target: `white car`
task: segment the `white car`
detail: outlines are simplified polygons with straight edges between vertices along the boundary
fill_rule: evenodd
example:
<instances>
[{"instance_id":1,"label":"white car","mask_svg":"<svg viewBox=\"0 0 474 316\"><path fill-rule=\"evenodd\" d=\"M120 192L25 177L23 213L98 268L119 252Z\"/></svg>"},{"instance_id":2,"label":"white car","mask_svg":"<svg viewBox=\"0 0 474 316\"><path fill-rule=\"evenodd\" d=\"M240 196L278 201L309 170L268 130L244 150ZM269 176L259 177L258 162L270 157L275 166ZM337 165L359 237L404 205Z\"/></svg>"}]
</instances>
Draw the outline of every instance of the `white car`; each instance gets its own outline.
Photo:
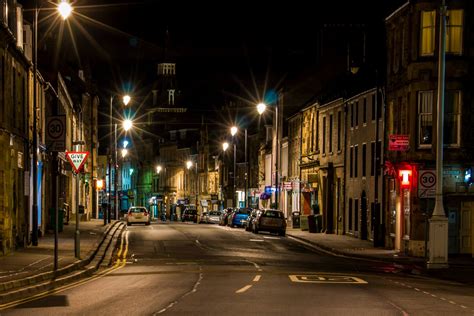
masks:
<instances>
[{"instance_id":1,"label":"white car","mask_svg":"<svg viewBox=\"0 0 474 316\"><path fill-rule=\"evenodd\" d=\"M146 208L147 207L139 206L133 206L128 209L127 220L127 226L129 226L132 224L139 223L143 223L146 225L150 225L150 215Z\"/></svg>"},{"instance_id":2,"label":"white car","mask_svg":"<svg viewBox=\"0 0 474 316\"><path fill-rule=\"evenodd\" d=\"M221 212L217 211L211 211L203 213L201 222L219 224Z\"/></svg>"}]
</instances>

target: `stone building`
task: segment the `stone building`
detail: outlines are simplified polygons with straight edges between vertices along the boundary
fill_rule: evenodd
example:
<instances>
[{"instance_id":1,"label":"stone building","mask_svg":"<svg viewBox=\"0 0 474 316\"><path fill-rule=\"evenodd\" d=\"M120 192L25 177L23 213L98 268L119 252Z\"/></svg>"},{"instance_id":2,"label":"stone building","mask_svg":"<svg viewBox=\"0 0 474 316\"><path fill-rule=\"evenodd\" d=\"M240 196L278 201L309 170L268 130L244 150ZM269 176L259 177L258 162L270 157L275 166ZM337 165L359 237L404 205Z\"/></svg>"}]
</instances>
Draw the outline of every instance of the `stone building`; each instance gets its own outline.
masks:
<instances>
[{"instance_id":1,"label":"stone building","mask_svg":"<svg viewBox=\"0 0 474 316\"><path fill-rule=\"evenodd\" d=\"M437 105L440 9L440 1L414 0L406 3L386 18L387 48L386 125L385 136L388 141L385 166L384 186L387 199L384 210L387 217L387 234L389 246L413 255L424 256L426 248L426 223L434 207L434 191L431 184L436 181L435 170ZM447 5L445 99L444 112L444 169L443 180L444 208L449 220L449 253L474 253L473 233L474 223L474 188L471 184L472 168L474 164L474 132L470 125L474 107L472 90L473 74L470 70L473 65L473 10L472 1L448 1Z\"/></svg>"}]
</instances>

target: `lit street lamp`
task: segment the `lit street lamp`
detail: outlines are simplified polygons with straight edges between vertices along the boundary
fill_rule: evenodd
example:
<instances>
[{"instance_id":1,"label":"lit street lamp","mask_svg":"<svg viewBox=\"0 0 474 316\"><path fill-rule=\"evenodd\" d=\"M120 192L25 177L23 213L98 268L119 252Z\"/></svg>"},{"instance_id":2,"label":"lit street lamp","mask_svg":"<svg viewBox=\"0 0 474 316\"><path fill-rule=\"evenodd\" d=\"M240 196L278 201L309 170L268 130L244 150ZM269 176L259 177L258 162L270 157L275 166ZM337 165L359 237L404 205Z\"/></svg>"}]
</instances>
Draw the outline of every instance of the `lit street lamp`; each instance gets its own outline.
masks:
<instances>
[{"instance_id":1,"label":"lit street lamp","mask_svg":"<svg viewBox=\"0 0 474 316\"><path fill-rule=\"evenodd\" d=\"M111 207L111 196L112 174L112 126L114 126L114 150L115 154L114 159L114 187L115 201L114 205L115 213L115 218L118 219L118 205L117 182L118 177L117 172L117 124L112 124L113 118L113 111L112 113L113 102L115 95L111 95L110 100L110 126L109 141L110 145L109 152L109 189L108 208L108 212L107 216L108 217L104 216L104 225L111 222L111 213L110 215ZM123 127L125 131L128 131L133 125L130 119L126 119L123 123ZM132 98L128 95L124 95L122 99L123 105L127 106Z\"/></svg>"},{"instance_id":2,"label":"lit street lamp","mask_svg":"<svg viewBox=\"0 0 474 316\"><path fill-rule=\"evenodd\" d=\"M279 151L280 147L279 136L279 126L278 105L278 101L275 106L275 127L276 133L275 160L275 209L278 209L279 200L278 196L279 190ZM265 110L266 110L267 106L265 103L260 103L258 104L257 105L257 110L260 115L262 115ZM273 140L272 142L272 148L273 146Z\"/></svg>"},{"instance_id":3,"label":"lit street lamp","mask_svg":"<svg viewBox=\"0 0 474 316\"><path fill-rule=\"evenodd\" d=\"M37 64L38 28L38 16L41 8L38 4L38 0L35 0L34 19L33 26L34 30L33 39L33 75L34 79L33 84L33 137L32 141L33 171L32 178L33 176L33 181L32 221L32 245L37 247L38 243L38 189L37 177L38 167L38 150L37 119L37 93L38 95L37 86ZM72 13L72 8L68 2L63 0L57 8L59 13L63 18L64 20ZM58 223L57 210L56 211L56 223ZM57 263L55 259L55 268L57 267ZM55 237L55 247L57 242ZM54 258L57 258L56 253Z\"/></svg>"},{"instance_id":4,"label":"lit street lamp","mask_svg":"<svg viewBox=\"0 0 474 316\"><path fill-rule=\"evenodd\" d=\"M230 131L231 131L233 146L233 206L236 207L237 207L236 202L236 145L234 137L236 134L238 130L236 126L232 126Z\"/></svg>"}]
</instances>

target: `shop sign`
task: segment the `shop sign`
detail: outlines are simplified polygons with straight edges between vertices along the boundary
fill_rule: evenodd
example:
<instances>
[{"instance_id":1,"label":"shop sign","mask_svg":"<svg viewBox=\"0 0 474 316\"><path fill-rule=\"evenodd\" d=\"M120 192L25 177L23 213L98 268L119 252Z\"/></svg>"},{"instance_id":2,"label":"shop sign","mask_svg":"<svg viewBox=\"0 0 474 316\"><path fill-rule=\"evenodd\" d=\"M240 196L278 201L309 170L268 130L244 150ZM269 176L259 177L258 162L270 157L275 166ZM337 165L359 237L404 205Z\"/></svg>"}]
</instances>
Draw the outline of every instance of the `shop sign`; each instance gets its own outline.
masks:
<instances>
[{"instance_id":1,"label":"shop sign","mask_svg":"<svg viewBox=\"0 0 474 316\"><path fill-rule=\"evenodd\" d=\"M391 151L408 151L409 149L409 135L405 135L393 134L389 136L389 146L388 150Z\"/></svg>"}]
</instances>

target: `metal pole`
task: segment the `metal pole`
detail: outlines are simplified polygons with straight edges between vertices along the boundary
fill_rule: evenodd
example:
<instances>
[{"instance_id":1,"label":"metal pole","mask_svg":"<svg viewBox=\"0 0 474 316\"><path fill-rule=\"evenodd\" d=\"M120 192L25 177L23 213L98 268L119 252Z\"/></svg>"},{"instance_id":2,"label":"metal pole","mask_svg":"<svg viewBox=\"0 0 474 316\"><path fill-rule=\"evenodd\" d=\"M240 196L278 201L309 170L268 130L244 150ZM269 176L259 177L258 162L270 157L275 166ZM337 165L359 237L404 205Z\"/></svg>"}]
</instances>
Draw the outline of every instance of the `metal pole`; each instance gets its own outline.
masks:
<instances>
[{"instance_id":1,"label":"metal pole","mask_svg":"<svg viewBox=\"0 0 474 316\"><path fill-rule=\"evenodd\" d=\"M275 164L275 209L278 209L279 203L279 151L279 121L278 112L279 102L278 100L275 109L275 115L276 121L275 125L276 129L276 145Z\"/></svg>"},{"instance_id":2,"label":"metal pole","mask_svg":"<svg viewBox=\"0 0 474 316\"><path fill-rule=\"evenodd\" d=\"M80 200L79 202L80 196L79 192L80 182L80 170L78 170L76 176L76 221L75 230L76 228L75 235L75 257L80 260L80 230L79 226L80 218L79 210ZM79 112L79 125L78 123L79 131L79 144L83 143L82 142L82 112ZM82 147L81 145L77 145L78 152L79 151L81 151Z\"/></svg>"},{"instance_id":3,"label":"metal pole","mask_svg":"<svg viewBox=\"0 0 474 316\"><path fill-rule=\"evenodd\" d=\"M32 242L33 246L38 246L38 206L37 201L38 197L37 186L37 147L37 116L37 39L38 17L39 12L38 9L38 2L39 1L35 0L34 27L34 37L33 42L34 46L33 53L33 74L34 78L33 85L33 132L32 153L33 159L32 164L33 172L32 176L33 180L33 185L32 218Z\"/></svg>"},{"instance_id":4,"label":"metal pole","mask_svg":"<svg viewBox=\"0 0 474 316\"><path fill-rule=\"evenodd\" d=\"M448 265L448 224L443 205L443 145L444 141L443 132L444 102L445 78L445 51L446 29L446 11L445 0L442 0L442 4L440 8L440 23L439 46L438 86L437 103L437 116L436 170L436 180L435 207L430 221L429 234L429 260L427 264L427 268L446 268Z\"/></svg>"},{"instance_id":5,"label":"metal pole","mask_svg":"<svg viewBox=\"0 0 474 316\"><path fill-rule=\"evenodd\" d=\"M236 202L237 204L236 197L236 146L234 138L233 139L233 203L234 207L237 207Z\"/></svg>"},{"instance_id":6,"label":"metal pole","mask_svg":"<svg viewBox=\"0 0 474 316\"><path fill-rule=\"evenodd\" d=\"M248 205L248 180L249 176L248 175L247 150L247 129L245 129L245 155L244 153L245 159L245 191L244 195L245 199L245 206L247 209Z\"/></svg>"},{"instance_id":7,"label":"metal pole","mask_svg":"<svg viewBox=\"0 0 474 316\"><path fill-rule=\"evenodd\" d=\"M108 176L109 180L108 187L108 201L107 210L104 210L104 225L111 222L110 221L111 201L112 189L111 191L112 181L112 163L111 165L112 159L112 120L113 122L112 114L112 110L113 96L110 97L109 110L109 117L110 121L109 132L109 143Z\"/></svg>"},{"instance_id":8,"label":"metal pole","mask_svg":"<svg viewBox=\"0 0 474 316\"><path fill-rule=\"evenodd\" d=\"M58 180L59 168L58 157L58 153L53 151L53 180L54 190L53 194L54 194L53 206L55 211L55 219L54 242L54 263L53 270L57 272L58 266L58 234L59 230L58 228L59 224L58 207L58 185L59 187Z\"/></svg>"},{"instance_id":9,"label":"metal pole","mask_svg":"<svg viewBox=\"0 0 474 316\"><path fill-rule=\"evenodd\" d=\"M117 124L114 124L114 147L115 151L114 156L115 154L114 169L114 188L115 200L114 204L115 212L115 219L117 220L119 219L118 214L118 194L117 189L118 175L117 171L118 171L117 146Z\"/></svg>"}]
</instances>

